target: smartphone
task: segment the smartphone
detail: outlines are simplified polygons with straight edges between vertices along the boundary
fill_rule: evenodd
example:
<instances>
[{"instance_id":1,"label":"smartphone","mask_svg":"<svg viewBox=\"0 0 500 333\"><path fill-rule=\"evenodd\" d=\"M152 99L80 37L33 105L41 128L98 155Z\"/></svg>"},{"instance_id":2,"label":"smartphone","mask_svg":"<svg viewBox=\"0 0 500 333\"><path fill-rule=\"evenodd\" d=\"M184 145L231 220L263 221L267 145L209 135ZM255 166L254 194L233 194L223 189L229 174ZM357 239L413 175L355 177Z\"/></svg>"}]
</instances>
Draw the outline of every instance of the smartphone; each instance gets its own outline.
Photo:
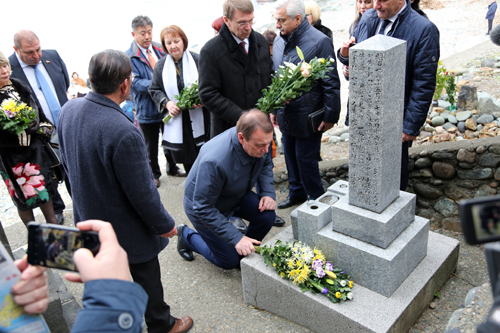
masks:
<instances>
[{"instance_id":1,"label":"smartphone","mask_svg":"<svg viewBox=\"0 0 500 333\"><path fill-rule=\"evenodd\" d=\"M463 200L459 203L459 211L463 233L466 240L469 244L480 244L489 242L500 241L500 196L489 197Z\"/></svg>"},{"instance_id":2,"label":"smartphone","mask_svg":"<svg viewBox=\"0 0 500 333\"><path fill-rule=\"evenodd\" d=\"M28 223L28 263L32 265L36 265L73 271L77 271L73 258L73 253L80 248L88 248L95 256L99 251L100 245L98 233L93 231L81 231L77 228L63 226L52 224L44 224L33 222Z\"/></svg>"},{"instance_id":3,"label":"smartphone","mask_svg":"<svg viewBox=\"0 0 500 333\"><path fill-rule=\"evenodd\" d=\"M354 42L350 44L349 47L349 48L352 47L356 46L357 44L358 43Z\"/></svg>"}]
</instances>

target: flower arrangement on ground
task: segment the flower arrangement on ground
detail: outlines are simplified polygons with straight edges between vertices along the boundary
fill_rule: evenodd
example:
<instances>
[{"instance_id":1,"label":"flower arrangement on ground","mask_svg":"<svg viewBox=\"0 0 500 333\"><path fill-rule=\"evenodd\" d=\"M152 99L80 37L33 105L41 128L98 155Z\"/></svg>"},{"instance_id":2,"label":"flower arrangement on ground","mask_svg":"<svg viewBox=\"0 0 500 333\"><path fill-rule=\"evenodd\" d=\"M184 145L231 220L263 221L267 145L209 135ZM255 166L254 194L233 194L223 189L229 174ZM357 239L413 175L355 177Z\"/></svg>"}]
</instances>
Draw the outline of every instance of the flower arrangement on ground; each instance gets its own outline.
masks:
<instances>
[{"instance_id":1,"label":"flower arrangement on ground","mask_svg":"<svg viewBox=\"0 0 500 333\"><path fill-rule=\"evenodd\" d=\"M195 105L200 105L201 103L199 96L199 91L198 82L196 81L193 83L188 85L183 89L179 95L174 96L174 99L177 100L177 106L183 111L193 109ZM164 123L168 123L168 121L172 118L169 113L163 120Z\"/></svg>"},{"instance_id":2,"label":"flower arrangement on ground","mask_svg":"<svg viewBox=\"0 0 500 333\"><path fill-rule=\"evenodd\" d=\"M329 73L332 69L334 59L315 58L308 63L304 61L304 57L302 51L297 46L297 53L302 61L297 65L285 61L285 66L280 66L279 70L273 75L271 85L262 91L264 95L256 102L256 107L267 114L271 113L276 109L282 108L285 102L299 97L304 93L310 91L313 86L318 80L327 78Z\"/></svg>"},{"instance_id":3,"label":"flower arrangement on ground","mask_svg":"<svg viewBox=\"0 0 500 333\"><path fill-rule=\"evenodd\" d=\"M272 248L266 246L260 247L256 246L256 252L263 256L266 264L273 267L282 278L290 280L301 288L303 292L309 290L314 293L320 293L329 298L332 302L337 303L341 301L350 300L353 298L352 290L353 282L347 274L342 269L334 268L331 262L327 262L321 251L316 248L313 249L300 241L296 241L292 243L287 242L283 244L279 239Z\"/></svg>"},{"instance_id":4,"label":"flower arrangement on ground","mask_svg":"<svg viewBox=\"0 0 500 333\"><path fill-rule=\"evenodd\" d=\"M34 110L25 103L17 101L11 98L4 100L0 106L0 129L7 131L13 134L17 135L21 134L23 130L27 129L32 122L36 120L36 111Z\"/></svg>"}]
</instances>

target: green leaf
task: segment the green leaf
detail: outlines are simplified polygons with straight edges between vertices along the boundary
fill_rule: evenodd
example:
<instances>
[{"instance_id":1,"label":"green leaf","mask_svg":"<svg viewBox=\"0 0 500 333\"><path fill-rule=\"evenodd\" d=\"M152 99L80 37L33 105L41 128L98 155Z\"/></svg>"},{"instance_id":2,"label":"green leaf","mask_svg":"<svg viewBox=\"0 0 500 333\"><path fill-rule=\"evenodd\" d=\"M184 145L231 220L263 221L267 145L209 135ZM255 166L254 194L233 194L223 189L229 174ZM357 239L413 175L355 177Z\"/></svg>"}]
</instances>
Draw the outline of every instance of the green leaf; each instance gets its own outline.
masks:
<instances>
[{"instance_id":1,"label":"green leaf","mask_svg":"<svg viewBox=\"0 0 500 333\"><path fill-rule=\"evenodd\" d=\"M304 56L302 51L301 50L297 45L296 47L297 53L300 59L303 60L304 60Z\"/></svg>"},{"instance_id":2,"label":"green leaf","mask_svg":"<svg viewBox=\"0 0 500 333\"><path fill-rule=\"evenodd\" d=\"M326 282L331 285L334 285L334 281L330 279L325 279Z\"/></svg>"}]
</instances>

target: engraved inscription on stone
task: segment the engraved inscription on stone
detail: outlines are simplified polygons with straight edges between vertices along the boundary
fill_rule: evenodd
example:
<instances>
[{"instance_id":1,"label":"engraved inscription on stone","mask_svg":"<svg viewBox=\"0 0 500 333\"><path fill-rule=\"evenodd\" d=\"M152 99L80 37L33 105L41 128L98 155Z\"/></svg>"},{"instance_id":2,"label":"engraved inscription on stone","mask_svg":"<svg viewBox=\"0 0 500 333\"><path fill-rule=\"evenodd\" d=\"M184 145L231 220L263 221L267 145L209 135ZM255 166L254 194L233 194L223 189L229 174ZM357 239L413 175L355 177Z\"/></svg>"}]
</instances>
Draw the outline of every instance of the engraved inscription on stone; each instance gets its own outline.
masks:
<instances>
[{"instance_id":1,"label":"engraved inscription on stone","mask_svg":"<svg viewBox=\"0 0 500 333\"><path fill-rule=\"evenodd\" d=\"M402 130L403 124L406 47L406 42L398 39L381 35L377 35L350 49L349 114L349 150L349 204L380 213L399 196L400 173L401 167Z\"/></svg>"}]
</instances>

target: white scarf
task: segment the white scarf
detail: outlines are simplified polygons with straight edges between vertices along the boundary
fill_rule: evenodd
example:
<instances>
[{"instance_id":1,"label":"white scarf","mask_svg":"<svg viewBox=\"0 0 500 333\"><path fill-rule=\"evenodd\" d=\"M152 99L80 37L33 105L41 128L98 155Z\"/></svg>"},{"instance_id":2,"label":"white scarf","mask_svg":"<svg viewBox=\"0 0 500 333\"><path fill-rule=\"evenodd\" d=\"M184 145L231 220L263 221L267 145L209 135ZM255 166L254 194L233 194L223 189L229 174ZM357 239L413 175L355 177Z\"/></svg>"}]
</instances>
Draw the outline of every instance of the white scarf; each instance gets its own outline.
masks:
<instances>
[{"instance_id":1,"label":"white scarf","mask_svg":"<svg viewBox=\"0 0 500 333\"><path fill-rule=\"evenodd\" d=\"M162 75L164 90L171 101L178 102L174 97L179 95L177 84L177 72L173 57L171 55L167 55ZM174 117L166 124L164 124L163 140L169 143L176 144L183 144L183 137L182 118L185 112L183 111ZM198 80L198 72L196 64L190 52L185 51L182 58L183 80L186 87L190 84ZM205 142L196 139L205 135L204 126L204 120L202 107L194 109L189 109L189 115L191 120L193 135L198 147Z\"/></svg>"}]
</instances>

